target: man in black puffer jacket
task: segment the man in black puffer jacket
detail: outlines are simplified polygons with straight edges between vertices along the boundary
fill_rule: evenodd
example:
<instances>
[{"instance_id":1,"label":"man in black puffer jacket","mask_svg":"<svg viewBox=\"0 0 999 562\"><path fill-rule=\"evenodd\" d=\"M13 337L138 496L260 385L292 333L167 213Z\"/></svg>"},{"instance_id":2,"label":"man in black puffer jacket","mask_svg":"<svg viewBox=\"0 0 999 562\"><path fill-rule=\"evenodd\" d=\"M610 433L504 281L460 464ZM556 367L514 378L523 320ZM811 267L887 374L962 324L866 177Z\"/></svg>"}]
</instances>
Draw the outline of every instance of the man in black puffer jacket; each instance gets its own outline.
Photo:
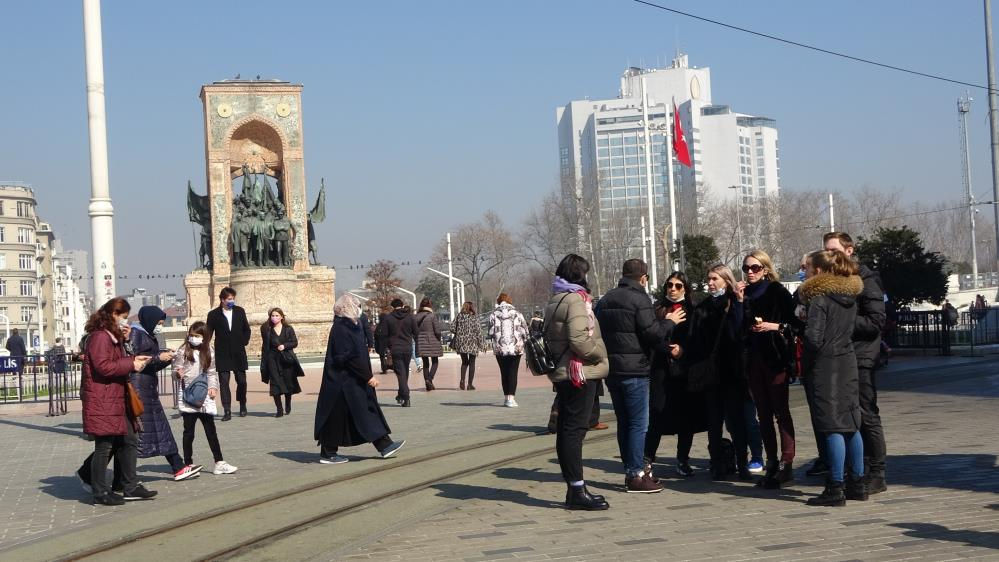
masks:
<instances>
[{"instance_id":1,"label":"man in black puffer jacket","mask_svg":"<svg viewBox=\"0 0 999 562\"><path fill-rule=\"evenodd\" d=\"M391 301L393 311L385 316L384 323L385 345L391 350L393 361L393 368L397 377L399 388L396 398L397 403L404 407L410 407L410 393L408 384L409 368L413 352L415 322L411 310L405 307L401 299L396 298Z\"/></svg>"},{"instance_id":2,"label":"man in black puffer jacket","mask_svg":"<svg viewBox=\"0 0 999 562\"><path fill-rule=\"evenodd\" d=\"M626 472L626 491L630 493L657 493L663 489L651 474L651 468L644 465L643 456L649 413L649 381L654 350L667 344L675 324L683 321L685 316L682 310L671 313L663 320L657 320L647 289L648 279L646 263L638 259L628 259L623 266L622 277L617 288L606 293L599 301L597 315L603 339L607 349L610 368L606 385L610 391L617 420L620 452Z\"/></svg>"},{"instance_id":3,"label":"man in black puffer jacket","mask_svg":"<svg viewBox=\"0 0 999 562\"><path fill-rule=\"evenodd\" d=\"M879 274L864 265L860 265L860 273L864 286L863 292L857 299L858 311L853 336L853 344L857 358L860 389L860 405L862 413L861 434L864 442L865 478L869 494L885 492L886 447L883 429L878 409L875 370L880 352L881 336L886 320L884 301L884 292ZM823 238L825 250L839 250L853 258L854 244L852 239L846 232L829 232Z\"/></svg>"}]
</instances>

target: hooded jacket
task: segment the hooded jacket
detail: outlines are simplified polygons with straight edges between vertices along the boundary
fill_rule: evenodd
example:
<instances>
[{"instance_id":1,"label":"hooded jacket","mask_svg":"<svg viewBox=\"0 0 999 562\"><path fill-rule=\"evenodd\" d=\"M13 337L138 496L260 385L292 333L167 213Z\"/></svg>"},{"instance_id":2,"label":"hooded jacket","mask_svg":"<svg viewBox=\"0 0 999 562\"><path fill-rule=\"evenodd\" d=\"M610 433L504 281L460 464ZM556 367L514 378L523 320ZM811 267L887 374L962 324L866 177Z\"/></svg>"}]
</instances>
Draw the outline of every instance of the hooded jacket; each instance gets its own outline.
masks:
<instances>
[{"instance_id":1,"label":"hooded jacket","mask_svg":"<svg viewBox=\"0 0 999 562\"><path fill-rule=\"evenodd\" d=\"M385 316L385 333L387 341L386 344L395 358L412 357L414 338L414 327L413 316L404 308L397 308Z\"/></svg>"},{"instance_id":2,"label":"hooded jacket","mask_svg":"<svg viewBox=\"0 0 999 562\"><path fill-rule=\"evenodd\" d=\"M524 346L527 335L527 325L523 315L514 308L512 304L505 302L497 304L490 316L489 338L492 342L495 355L502 356L522 355Z\"/></svg>"},{"instance_id":3,"label":"hooded jacket","mask_svg":"<svg viewBox=\"0 0 999 562\"><path fill-rule=\"evenodd\" d=\"M805 281L800 287L799 298L809 309L804 333L803 368L803 381L809 401L813 426L819 433L850 432L859 431L861 420L857 360L852 341L858 310L857 301L865 286L859 276L839 276L828 273L821 273Z\"/></svg>"}]
</instances>

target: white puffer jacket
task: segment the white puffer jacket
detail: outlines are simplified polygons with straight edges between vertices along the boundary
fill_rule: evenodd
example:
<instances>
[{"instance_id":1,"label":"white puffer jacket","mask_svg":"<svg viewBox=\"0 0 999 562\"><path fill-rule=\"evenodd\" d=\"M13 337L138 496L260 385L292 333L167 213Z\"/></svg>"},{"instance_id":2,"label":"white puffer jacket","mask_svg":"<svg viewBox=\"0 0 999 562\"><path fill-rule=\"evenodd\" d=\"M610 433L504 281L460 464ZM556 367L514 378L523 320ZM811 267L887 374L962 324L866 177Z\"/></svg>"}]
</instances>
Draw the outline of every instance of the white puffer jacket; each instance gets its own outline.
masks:
<instances>
[{"instance_id":1,"label":"white puffer jacket","mask_svg":"<svg viewBox=\"0 0 999 562\"><path fill-rule=\"evenodd\" d=\"M504 302L496 305L490 317L489 337L492 343L495 355L503 356L522 355L525 341L527 337L527 325L523 315L519 312L509 303Z\"/></svg>"},{"instance_id":2,"label":"white puffer jacket","mask_svg":"<svg viewBox=\"0 0 999 562\"><path fill-rule=\"evenodd\" d=\"M176 351L173 361L173 369L175 376L182 376L182 384L178 385L178 401L180 413L202 413L214 415L218 413L217 405L214 399L207 397L201 408L195 408L184 402L183 397L183 389L185 385L194 381L201 372L199 352L197 349L193 350L193 361L188 362L185 358L186 344ZM215 365L214 351L211 351L212 359L207 374L209 390L214 389L217 393L219 389L219 381Z\"/></svg>"}]
</instances>

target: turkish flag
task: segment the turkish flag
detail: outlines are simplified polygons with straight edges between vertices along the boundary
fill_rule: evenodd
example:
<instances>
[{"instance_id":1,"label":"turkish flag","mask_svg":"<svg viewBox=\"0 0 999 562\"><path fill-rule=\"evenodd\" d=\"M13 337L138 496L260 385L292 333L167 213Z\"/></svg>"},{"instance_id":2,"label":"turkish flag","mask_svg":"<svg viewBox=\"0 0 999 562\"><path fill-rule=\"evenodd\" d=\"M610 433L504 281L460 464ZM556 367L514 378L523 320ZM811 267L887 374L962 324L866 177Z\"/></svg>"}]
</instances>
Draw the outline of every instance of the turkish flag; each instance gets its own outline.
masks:
<instances>
[{"instance_id":1,"label":"turkish flag","mask_svg":"<svg viewBox=\"0 0 999 562\"><path fill-rule=\"evenodd\" d=\"M674 122L673 149L675 153L677 160L688 167L692 167L692 163L686 140L684 135L674 98L673 104Z\"/></svg>"}]
</instances>

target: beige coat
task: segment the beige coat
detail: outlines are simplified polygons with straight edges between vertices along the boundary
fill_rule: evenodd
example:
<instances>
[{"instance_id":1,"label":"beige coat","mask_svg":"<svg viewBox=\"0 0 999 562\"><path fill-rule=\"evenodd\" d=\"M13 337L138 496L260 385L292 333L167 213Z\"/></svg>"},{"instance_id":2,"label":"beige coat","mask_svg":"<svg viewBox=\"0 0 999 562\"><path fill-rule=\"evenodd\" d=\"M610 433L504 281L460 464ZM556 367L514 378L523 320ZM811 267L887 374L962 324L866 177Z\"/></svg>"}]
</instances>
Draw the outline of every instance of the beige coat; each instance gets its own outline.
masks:
<instances>
[{"instance_id":1,"label":"beige coat","mask_svg":"<svg viewBox=\"0 0 999 562\"><path fill-rule=\"evenodd\" d=\"M574 293L559 293L552 296L545 308L545 338L554 359L558 361L558 368L547 376L553 382L568 381L567 367L572 354L578 357L584 365L583 372L587 380L605 379L608 375L609 367L606 348L601 336L599 322L594 321L593 337L587 334L587 315L586 306L581 296Z\"/></svg>"}]
</instances>

